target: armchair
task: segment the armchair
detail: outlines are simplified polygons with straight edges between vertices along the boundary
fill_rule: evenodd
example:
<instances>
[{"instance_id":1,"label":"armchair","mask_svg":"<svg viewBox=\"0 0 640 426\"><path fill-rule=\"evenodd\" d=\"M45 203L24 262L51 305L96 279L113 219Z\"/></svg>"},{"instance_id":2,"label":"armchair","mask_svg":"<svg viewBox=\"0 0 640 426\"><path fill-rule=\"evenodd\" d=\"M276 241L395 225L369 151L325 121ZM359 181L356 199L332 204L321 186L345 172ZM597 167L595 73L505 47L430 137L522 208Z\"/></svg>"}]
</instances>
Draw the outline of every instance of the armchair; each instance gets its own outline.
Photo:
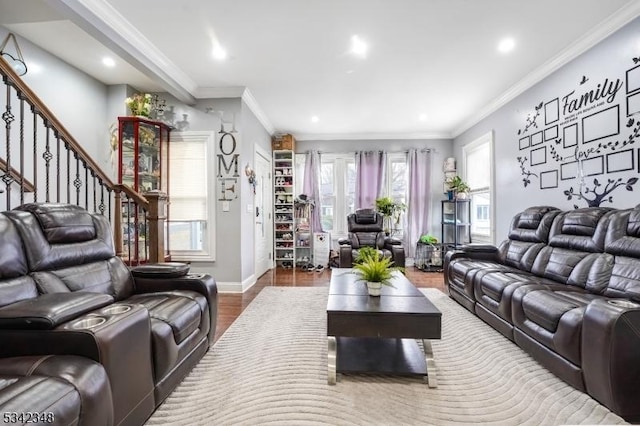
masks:
<instances>
[{"instance_id":1,"label":"armchair","mask_svg":"<svg viewBox=\"0 0 640 426\"><path fill-rule=\"evenodd\" d=\"M383 255L392 259L395 266L401 267L405 267L405 255L404 248L401 241L387 237L383 231L383 216L372 209L361 209L347 216L348 226L348 238L339 240L339 268L350 268L353 264L353 260L357 257L359 249L366 246L376 248Z\"/></svg>"}]
</instances>

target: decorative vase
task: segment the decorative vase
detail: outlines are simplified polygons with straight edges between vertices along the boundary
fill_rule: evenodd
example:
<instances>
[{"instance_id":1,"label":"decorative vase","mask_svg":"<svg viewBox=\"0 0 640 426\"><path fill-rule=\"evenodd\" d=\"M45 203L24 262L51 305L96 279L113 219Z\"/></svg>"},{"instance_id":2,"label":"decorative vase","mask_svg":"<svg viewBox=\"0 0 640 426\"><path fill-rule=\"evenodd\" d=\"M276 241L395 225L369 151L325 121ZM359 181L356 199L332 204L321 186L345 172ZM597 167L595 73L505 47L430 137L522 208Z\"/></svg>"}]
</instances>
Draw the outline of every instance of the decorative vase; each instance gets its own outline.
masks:
<instances>
[{"instance_id":1,"label":"decorative vase","mask_svg":"<svg viewBox=\"0 0 640 426\"><path fill-rule=\"evenodd\" d=\"M380 282L371 282L367 281L367 286L368 292L370 296L380 296L381 292L382 283Z\"/></svg>"}]
</instances>

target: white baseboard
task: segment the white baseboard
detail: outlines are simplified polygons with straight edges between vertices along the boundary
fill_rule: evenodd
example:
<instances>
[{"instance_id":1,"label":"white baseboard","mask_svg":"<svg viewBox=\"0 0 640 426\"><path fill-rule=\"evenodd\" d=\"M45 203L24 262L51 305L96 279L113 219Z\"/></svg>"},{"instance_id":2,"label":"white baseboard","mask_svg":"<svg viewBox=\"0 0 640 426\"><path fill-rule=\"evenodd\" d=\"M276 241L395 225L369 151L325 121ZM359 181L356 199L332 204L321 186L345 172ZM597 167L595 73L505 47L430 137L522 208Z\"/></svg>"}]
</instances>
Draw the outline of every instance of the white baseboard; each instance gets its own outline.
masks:
<instances>
[{"instance_id":1,"label":"white baseboard","mask_svg":"<svg viewBox=\"0 0 640 426\"><path fill-rule=\"evenodd\" d=\"M218 292L223 293L243 293L252 287L257 281L254 274L250 276L241 283L239 282L225 282L217 281L216 283Z\"/></svg>"}]
</instances>

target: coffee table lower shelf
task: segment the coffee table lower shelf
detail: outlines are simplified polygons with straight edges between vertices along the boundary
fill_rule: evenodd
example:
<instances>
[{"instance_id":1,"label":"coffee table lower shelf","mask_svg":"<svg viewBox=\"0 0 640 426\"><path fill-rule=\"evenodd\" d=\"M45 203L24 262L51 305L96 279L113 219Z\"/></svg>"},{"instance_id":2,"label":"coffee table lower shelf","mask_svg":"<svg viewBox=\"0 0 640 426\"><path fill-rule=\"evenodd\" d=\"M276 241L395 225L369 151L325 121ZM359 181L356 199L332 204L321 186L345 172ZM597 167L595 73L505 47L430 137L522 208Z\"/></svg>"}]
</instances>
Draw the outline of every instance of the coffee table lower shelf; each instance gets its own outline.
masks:
<instances>
[{"instance_id":1,"label":"coffee table lower shelf","mask_svg":"<svg viewBox=\"0 0 640 426\"><path fill-rule=\"evenodd\" d=\"M401 375L418 375L423 376L429 387L437 387L436 369L430 340L422 339L424 351L420 347L415 339L407 338L377 338L328 336L328 384L336 384L338 373L371 373Z\"/></svg>"}]
</instances>

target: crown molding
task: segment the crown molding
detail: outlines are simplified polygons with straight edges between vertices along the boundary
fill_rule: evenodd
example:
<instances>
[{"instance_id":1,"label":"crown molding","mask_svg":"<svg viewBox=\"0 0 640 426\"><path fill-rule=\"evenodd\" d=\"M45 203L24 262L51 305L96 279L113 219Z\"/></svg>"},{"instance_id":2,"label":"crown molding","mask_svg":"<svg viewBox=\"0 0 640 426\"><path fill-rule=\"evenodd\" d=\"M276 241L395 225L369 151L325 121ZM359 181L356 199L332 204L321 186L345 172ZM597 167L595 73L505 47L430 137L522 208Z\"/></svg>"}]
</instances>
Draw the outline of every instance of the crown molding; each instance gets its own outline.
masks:
<instances>
[{"instance_id":1,"label":"crown molding","mask_svg":"<svg viewBox=\"0 0 640 426\"><path fill-rule=\"evenodd\" d=\"M247 87L242 95L242 99L258 120L262 124L265 129L270 135L274 135L275 130L272 124L254 97L251 93Z\"/></svg>"},{"instance_id":2,"label":"crown molding","mask_svg":"<svg viewBox=\"0 0 640 426\"><path fill-rule=\"evenodd\" d=\"M272 124L248 88L244 86L230 86L228 87L202 87L197 89L196 94L196 99L211 98L241 98L270 135L274 135L275 130Z\"/></svg>"},{"instance_id":3,"label":"crown molding","mask_svg":"<svg viewBox=\"0 0 640 426\"><path fill-rule=\"evenodd\" d=\"M171 61L123 16L106 1L86 0L46 0L49 5L59 10L74 23L94 37L133 66L157 82L168 92L184 103L191 105L195 103L195 98L192 94L196 89L196 83Z\"/></svg>"},{"instance_id":4,"label":"crown molding","mask_svg":"<svg viewBox=\"0 0 640 426\"><path fill-rule=\"evenodd\" d=\"M341 134L337 133L329 134L295 134L296 140L303 141L312 140L310 141L321 140L415 140L417 139L432 140L453 139L451 133L402 133L349 133Z\"/></svg>"},{"instance_id":5,"label":"crown molding","mask_svg":"<svg viewBox=\"0 0 640 426\"><path fill-rule=\"evenodd\" d=\"M455 138L527 90L603 40L640 15L640 1L631 1L597 26L592 29L580 39L572 44L557 55L530 73L517 83L466 121L452 132L452 137Z\"/></svg>"},{"instance_id":6,"label":"crown molding","mask_svg":"<svg viewBox=\"0 0 640 426\"><path fill-rule=\"evenodd\" d=\"M247 90L245 86L230 86L226 87L198 87L193 95L198 99L214 98L241 98L246 90Z\"/></svg>"}]
</instances>

